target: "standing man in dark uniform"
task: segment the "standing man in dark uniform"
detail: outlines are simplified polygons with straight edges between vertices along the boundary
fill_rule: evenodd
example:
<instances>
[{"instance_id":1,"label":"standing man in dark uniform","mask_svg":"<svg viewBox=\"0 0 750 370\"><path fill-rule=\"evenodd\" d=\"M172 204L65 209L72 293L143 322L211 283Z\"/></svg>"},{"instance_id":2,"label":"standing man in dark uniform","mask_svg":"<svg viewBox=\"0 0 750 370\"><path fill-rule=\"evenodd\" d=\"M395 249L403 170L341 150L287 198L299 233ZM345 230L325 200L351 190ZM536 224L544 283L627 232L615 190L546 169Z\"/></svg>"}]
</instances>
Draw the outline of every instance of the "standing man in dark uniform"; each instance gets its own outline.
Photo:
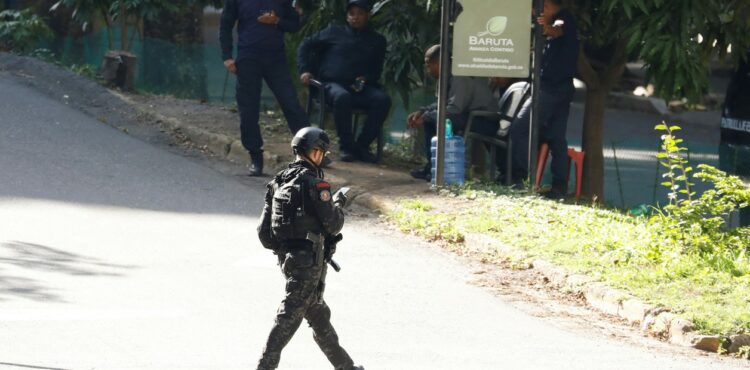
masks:
<instances>
[{"instance_id":1,"label":"standing man in dark uniform","mask_svg":"<svg viewBox=\"0 0 750 370\"><path fill-rule=\"evenodd\" d=\"M372 163L376 161L376 156L369 151L369 146L378 136L391 107L391 98L379 84L386 52L386 39L380 34L371 29L369 25L371 7L368 0L349 0L347 4L347 26L333 25L306 38L300 45L298 51L298 66L301 82L307 85L311 79L318 79L325 84L326 101L332 102L335 123L340 143L340 152L341 160L347 162L358 160ZM367 118L361 133L356 140L352 131L352 109L362 109L366 111Z\"/></svg>"},{"instance_id":2,"label":"standing man in dark uniform","mask_svg":"<svg viewBox=\"0 0 750 370\"><path fill-rule=\"evenodd\" d=\"M552 189L544 195L551 198L563 198L567 193L568 166L566 132L570 105L575 92L573 80L577 72L577 63L579 43L575 18L570 11L562 7L562 0L544 0L544 13L537 19L547 39L541 61L539 119L540 142L547 142L550 148L553 179ZM510 134L514 143L512 156L513 162L512 176L514 183L521 183L528 175L528 162L529 123L532 101L528 99L511 125Z\"/></svg>"},{"instance_id":3,"label":"standing man in dark uniform","mask_svg":"<svg viewBox=\"0 0 750 370\"><path fill-rule=\"evenodd\" d=\"M230 72L237 75L236 97L241 119L240 127L242 144L251 156L249 176L261 176L263 168L263 141L259 125L260 100L263 79L273 92L280 105L292 134L309 125L305 112L300 105L290 76L284 48L284 32L297 32L300 27L299 15L292 6L292 0L226 0L221 17L220 30L220 39L224 64ZM232 32L236 22L238 33L238 47L237 58L233 58L233 45Z\"/></svg>"},{"instance_id":4,"label":"standing man in dark uniform","mask_svg":"<svg viewBox=\"0 0 750 370\"><path fill-rule=\"evenodd\" d=\"M344 222L343 208L348 200L341 192L331 195L331 185L323 179L324 175L320 166L327 152L330 141L326 133L320 129L310 127L299 130L291 142L296 158L287 169L279 172L269 184L258 230L259 238L264 247L273 250L277 257L286 278L286 296L278 310L276 320L258 365L258 370L277 369L281 352L299 327L304 317L314 331L314 339L336 370L365 370L360 366L355 366L349 355L339 344L337 335L330 321L331 312L323 298L327 265L335 251L335 243L341 239L340 233Z\"/></svg>"}]
</instances>

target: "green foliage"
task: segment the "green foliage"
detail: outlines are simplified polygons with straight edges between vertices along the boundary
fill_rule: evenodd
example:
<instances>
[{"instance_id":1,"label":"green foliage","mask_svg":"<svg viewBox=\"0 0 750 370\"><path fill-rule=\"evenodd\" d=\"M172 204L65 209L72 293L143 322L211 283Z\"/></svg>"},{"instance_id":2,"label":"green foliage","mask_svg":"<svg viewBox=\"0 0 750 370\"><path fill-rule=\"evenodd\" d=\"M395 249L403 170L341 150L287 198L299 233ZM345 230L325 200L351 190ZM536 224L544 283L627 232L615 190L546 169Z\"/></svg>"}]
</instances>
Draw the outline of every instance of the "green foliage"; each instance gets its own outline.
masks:
<instances>
[{"instance_id":1,"label":"green foliage","mask_svg":"<svg viewBox=\"0 0 750 370\"><path fill-rule=\"evenodd\" d=\"M415 1L387 1L381 2L381 6L373 20L374 26L388 39L388 51L386 55L384 72L382 77L384 85L391 90L398 92L405 106L409 106L409 93L424 80L424 50L433 44L439 42L440 28L439 10L435 1L433 6L429 0Z\"/></svg>"},{"instance_id":2,"label":"green foliage","mask_svg":"<svg viewBox=\"0 0 750 370\"><path fill-rule=\"evenodd\" d=\"M657 94L666 98L675 97L687 97L695 102L708 88L708 63L713 54L725 58L729 44L737 53L732 53L736 63L745 56L743 51L750 49L750 0L586 0L575 2L574 9L580 22L581 34L589 58L606 63L613 50L612 46L624 41L631 59L645 60L649 79L653 81Z\"/></svg>"},{"instance_id":3,"label":"green foliage","mask_svg":"<svg viewBox=\"0 0 750 370\"><path fill-rule=\"evenodd\" d=\"M673 255L694 254L700 257L714 268L741 276L748 275L747 265L750 260L750 230L744 228L727 230L725 223L731 212L741 208L750 206L750 191L738 176L730 176L714 167L703 164L697 166L699 170L693 177L714 186L695 199L695 193L690 190L693 185L690 181L689 174L692 170L683 155L687 149L678 145L683 141L674 135L674 131L679 130L678 126L669 127L663 124L655 128L665 133L662 137L662 151L658 155L662 164L667 170L664 176L667 180L662 184L670 189L669 198L670 202L652 217L650 221L659 236L651 243L654 250L671 251ZM659 257L665 254L660 252Z\"/></svg>"},{"instance_id":4,"label":"green foliage","mask_svg":"<svg viewBox=\"0 0 750 370\"><path fill-rule=\"evenodd\" d=\"M413 232L431 241L442 240L451 243L462 243L464 239L463 234L456 227L456 216L439 212L432 212L432 206L428 203L418 200L406 200L401 203L399 209L389 215L390 219L399 225L401 230L407 232Z\"/></svg>"},{"instance_id":5,"label":"green foliage","mask_svg":"<svg viewBox=\"0 0 750 370\"><path fill-rule=\"evenodd\" d=\"M129 15L134 15L141 18L149 20L157 20L164 12L169 13L176 13L197 6L203 7L211 5L218 8L222 7L223 0L187 0L176 2L169 0L125 0L126 10ZM110 0L109 13L115 18L119 17L119 1L114 0Z\"/></svg>"},{"instance_id":6,"label":"green foliage","mask_svg":"<svg viewBox=\"0 0 750 370\"><path fill-rule=\"evenodd\" d=\"M52 32L43 19L34 14L31 9L19 10L7 10L0 12L0 50L12 50L22 52L26 52L32 49L39 40L46 38L51 37Z\"/></svg>"},{"instance_id":7,"label":"green foliage","mask_svg":"<svg viewBox=\"0 0 750 370\"><path fill-rule=\"evenodd\" d=\"M120 0L59 0L49 8L52 13L61 7L65 7L73 11L73 17L82 27L84 31L88 30L89 25L94 18L101 17L108 25L119 17L120 7ZM188 0L176 2L169 0L124 0L126 9L128 15L150 20L156 19L164 12L177 12L197 5L202 7L210 5L216 7L221 7L224 0Z\"/></svg>"},{"instance_id":8,"label":"green foliage","mask_svg":"<svg viewBox=\"0 0 750 370\"><path fill-rule=\"evenodd\" d=\"M74 64L67 67L72 72L82 76L87 77L91 79L96 79L97 70L96 66L88 64Z\"/></svg>"},{"instance_id":9,"label":"green foliage","mask_svg":"<svg viewBox=\"0 0 750 370\"><path fill-rule=\"evenodd\" d=\"M55 53L48 49L42 48L38 48L40 49L35 49L27 54L28 56L53 64L59 64L58 58Z\"/></svg>"},{"instance_id":10,"label":"green foliage","mask_svg":"<svg viewBox=\"0 0 750 370\"><path fill-rule=\"evenodd\" d=\"M490 235L511 248L511 253L524 252L522 259L542 258L564 267L571 272L587 275L627 292L653 305L666 307L695 323L697 332L716 334L750 332L750 227L729 229L725 223L731 211L750 205L750 189L737 178L706 165L697 165L695 175L686 159L686 149L675 133L680 127L663 125L656 126L662 133L663 146L659 158L667 173L664 183L670 190L669 203L648 217L629 217L616 210L592 206L554 202L496 185L470 183L442 191L438 197L403 201L389 216L400 228L432 240L443 240L452 243L450 249L475 254L484 261L501 261L508 258L507 252L490 245L462 245L463 236L467 233L478 233ZM711 188L700 195L693 192L691 183L695 179L711 184Z\"/></svg>"},{"instance_id":11,"label":"green foliage","mask_svg":"<svg viewBox=\"0 0 750 370\"><path fill-rule=\"evenodd\" d=\"M661 148L664 152L656 153L661 165L667 169L663 176L667 180L661 184L671 189L668 195L670 207L674 207L675 203L677 203L679 194L684 194L689 201L696 194L690 190L695 184L688 181L689 173L694 170L690 167L686 158L687 148L679 145L684 141L678 138L674 135L674 131L680 130L680 126L668 126L663 123L654 127L658 131L663 131L666 133L661 136L662 142ZM680 189L680 183L685 183L685 189Z\"/></svg>"},{"instance_id":12,"label":"green foliage","mask_svg":"<svg viewBox=\"0 0 750 370\"><path fill-rule=\"evenodd\" d=\"M382 79L383 85L390 91L398 93L405 105L408 106L411 91L424 80L423 57L425 48L439 41L440 15L438 2L427 0L401 1L383 0L374 4L373 11L372 26L386 37L388 46ZM299 44L306 36L323 29L332 24L345 24L347 0L325 0L315 1L299 1L305 15L305 23L299 32L290 36L287 43L290 55L296 55L296 50Z\"/></svg>"},{"instance_id":13,"label":"green foliage","mask_svg":"<svg viewBox=\"0 0 750 370\"><path fill-rule=\"evenodd\" d=\"M98 17L102 17L102 18L108 26L111 20L109 13L109 10L114 0L59 0L50 7L50 12L56 12L60 7L65 7L72 10L72 18L81 25L82 31L88 31L91 21Z\"/></svg>"},{"instance_id":14,"label":"green foliage","mask_svg":"<svg viewBox=\"0 0 750 370\"><path fill-rule=\"evenodd\" d=\"M746 359L750 360L750 346L743 346L739 348L737 353L737 357Z\"/></svg>"}]
</instances>

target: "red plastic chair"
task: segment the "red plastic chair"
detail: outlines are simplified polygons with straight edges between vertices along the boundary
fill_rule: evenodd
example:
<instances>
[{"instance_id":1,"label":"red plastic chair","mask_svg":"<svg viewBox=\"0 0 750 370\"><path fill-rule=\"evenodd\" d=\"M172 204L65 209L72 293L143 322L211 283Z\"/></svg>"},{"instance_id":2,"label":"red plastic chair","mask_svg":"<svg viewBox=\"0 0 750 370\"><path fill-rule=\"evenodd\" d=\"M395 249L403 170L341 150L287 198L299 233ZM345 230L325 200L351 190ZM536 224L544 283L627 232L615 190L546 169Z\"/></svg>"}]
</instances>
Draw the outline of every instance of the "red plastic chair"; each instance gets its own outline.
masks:
<instances>
[{"instance_id":1,"label":"red plastic chair","mask_svg":"<svg viewBox=\"0 0 750 370\"><path fill-rule=\"evenodd\" d=\"M571 161L575 161L576 175L576 193L575 191L576 198L580 198L581 193L583 169L583 164L585 156L585 151L578 151L572 148L568 148L567 152L568 158L568 177L565 181L569 181L569 177ZM539 190L541 182L545 169L546 164L549 154L549 146L547 143L543 143L540 147L538 155L537 170L536 175L535 188Z\"/></svg>"}]
</instances>

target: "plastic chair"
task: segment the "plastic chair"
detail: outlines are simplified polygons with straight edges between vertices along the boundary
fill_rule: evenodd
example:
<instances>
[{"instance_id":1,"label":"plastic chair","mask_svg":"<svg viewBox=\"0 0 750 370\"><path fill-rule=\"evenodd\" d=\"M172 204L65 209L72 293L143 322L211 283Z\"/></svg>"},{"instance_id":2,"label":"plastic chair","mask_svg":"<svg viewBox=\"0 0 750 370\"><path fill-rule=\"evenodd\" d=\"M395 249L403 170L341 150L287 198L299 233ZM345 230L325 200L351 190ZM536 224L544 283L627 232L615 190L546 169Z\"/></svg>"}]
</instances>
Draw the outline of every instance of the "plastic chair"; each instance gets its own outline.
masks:
<instances>
[{"instance_id":1,"label":"plastic chair","mask_svg":"<svg viewBox=\"0 0 750 370\"><path fill-rule=\"evenodd\" d=\"M309 88L306 108L306 112L309 118L311 116L313 111L317 105L318 111L318 117L317 124L319 128L324 129L325 119L325 114L333 108L330 103L326 101L324 87L323 83L315 79L311 79ZM352 119L353 129L355 136L358 130L361 117L366 115L366 111L362 110L353 110ZM378 162L382 158L384 139L383 129L381 127L381 131L377 138L377 146L376 157Z\"/></svg>"},{"instance_id":2,"label":"plastic chair","mask_svg":"<svg viewBox=\"0 0 750 370\"><path fill-rule=\"evenodd\" d=\"M470 112L464 135L467 142L467 159L471 154L470 146L473 141L478 141L490 145L490 177L494 179L497 166L496 159L497 148L503 148L506 152L506 172L510 172L512 167L512 142L509 133L509 127L518 114L523 104L530 96L530 84L527 82L517 82L508 87L498 102L499 108L499 112L484 111L474 111ZM496 136L489 136L472 132L471 128L474 122L477 117L487 118L488 120L500 122ZM511 185L512 178L509 173L506 173L506 184Z\"/></svg>"},{"instance_id":3,"label":"plastic chair","mask_svg":"<svg viewBox=\"0 0 750 370\"><path fill-rule=\"evenodd\" d=\"M573 148L567 148L568 164L568 175L565 182L569 181L569 177L571 162L572 160L575 164L576 172L576 193L575 191L576 198L580 198L581 193L583 169L583 164L585 156L585 151L578 151ZM549 146L547 143L543 143L540 147L537 164L535 188L539 190L549 153Z\"/></svg>"}]
</instances>

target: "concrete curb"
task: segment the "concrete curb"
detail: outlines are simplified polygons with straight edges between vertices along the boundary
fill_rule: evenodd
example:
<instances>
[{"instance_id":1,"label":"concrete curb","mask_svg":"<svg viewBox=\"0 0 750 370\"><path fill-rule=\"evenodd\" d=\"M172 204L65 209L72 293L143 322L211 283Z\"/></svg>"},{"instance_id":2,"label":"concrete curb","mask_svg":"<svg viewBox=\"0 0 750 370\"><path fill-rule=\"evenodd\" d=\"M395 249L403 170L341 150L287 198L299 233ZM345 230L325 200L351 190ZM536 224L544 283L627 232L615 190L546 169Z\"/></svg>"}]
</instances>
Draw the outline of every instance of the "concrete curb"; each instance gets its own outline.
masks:
<instances>
[{"instance_id":1,"label":"concrete curb","mask_svg":"<svg viewBox=\"0 0 750 370\"><path fill-rule=\"evenodd\" d=\"M204 147L221 159L245 165L249 164L249 156L246 149L242 145L240 140L231 136L206 130L202 128L186 124L176 118L168 117L156 112L140 108L139 105L134 103L128 96L112 90L112 93L124 102L137 110L140 114L152 117L166 129L173 132L179 133L185 136L192 142L199 146ZM279 155L266 151L264 153L264 162L271 167L280 164L281 159Z\"/></svg>"},{"instance_id":2,"label":"concrete curb","mask_svg":"<svg viewBox=\"0 0 750 370\"><path fill-rule=\"evenodd\" d=\"M178 119L140 108L131 98L111 89L113 94L127 104L135 109L141 114L151 117L166 129L184 135L192 142L209 150L215 155L221 159L245 165L249 164L249 155L240 140L231 136L210 131L184 123ZM387 199L370 193L353 185L354 194L350 204L357 204L374 211L386 213L395 209L396 203ZM264 155L264 161L271 166L279 165L284 161L279 155L265 150ZM344 184L351 184L350 180L341 176L328 173L328 178L335 183Z\"/></svg>"},{"instance_id":3,"label":"concrete curb","mask_svg":"<svg viewBox=\"0 0 750 370\"><path fill-rule=\"evenodd\" d=\"M716 335L701 335L694 332L694 323L673 313L667 308L655 306L642 301L623 291L611 287L588 276L570 273L563 268L541 259L536 259L529 265L538 271L553 285L569 292L581 294L592 307L604 313L623 318L633 325L638 325L642 332L651 336L663 339L673 344L711 352L738 353L743 346L750 346L750 334L739 334L728 337ZM491 246L501 255L516 259L530 259L527 254L503 243L488 235L473 233L468 233L463 236L466 247L471 250L478 250L482 247ZM380 194L360 194L356 199L359 204L375 211L385 214L393 211L397 206L396 201L380 196Z\"/></svg>"},{"instance_id":4,"label":"concrete curb","mask_svg":"<svg viewBox=\"0 0 750 370\"><path fill-rule=\"evenodd\" d=\"M711 352L738 353L743 346L750 346L750 335L739 334L728 337L713 335L702 335L695 333L693 322L670 312L668 308L658 307L642 301L623 291L611 287L590 277L577 274L571 274L563 268L541 259L531 262L531 267L537 270L553 285L569 292L581 294L592 307L604 313L623 318L633 325L639 325L641 331L651 336L664 339L673 344L689 347ZM528 259L528 255L505 244L487 235L470 233L465 235L465 243L468 249L479 249L483 246L492 246L500 254L515 259ZM367 204L377 207L382 201L374 194ZM390 204L387 209L393 209L396 205Z\"/></svg>"}]
</instances>

